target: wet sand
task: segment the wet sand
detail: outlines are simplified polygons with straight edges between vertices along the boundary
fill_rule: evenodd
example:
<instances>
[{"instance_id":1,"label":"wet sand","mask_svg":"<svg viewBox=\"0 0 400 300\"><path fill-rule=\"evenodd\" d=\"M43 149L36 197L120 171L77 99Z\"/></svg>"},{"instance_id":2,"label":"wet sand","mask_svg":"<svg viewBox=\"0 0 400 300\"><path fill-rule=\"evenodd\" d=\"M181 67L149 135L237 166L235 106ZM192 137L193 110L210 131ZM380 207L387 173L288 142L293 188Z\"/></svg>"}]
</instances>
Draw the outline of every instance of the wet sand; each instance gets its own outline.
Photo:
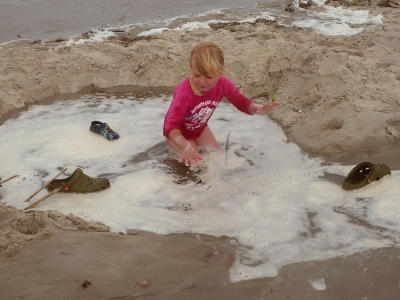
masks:
<instances>
[{"instance_id":1,"label":"wet sand","mask_svg":"<svg viewBox=\"0 0 400 300\"><path fill-rule=\"evenodd\" d=\"M57 42L32 45L11 44L1 50L3 54L0 59L0 113L3 121L17 110L58 94L74 93L92 84L104 89L121 85L160 86L171 88L185 76L185 55L194 43L203 38L220 41L227 45L236 45L230 49L226 47L228 67L234 80L248 96L261 98L272 93L288 99L271 117L284 129L290 139L311 155L323 157L329 162L356 164L364 160L388 164L394 170L400 169L398 132L399 112L399 19L400 13L397 9L368 6L370 10L385 15L386 19L383 27L366 31L355 37L323 37L292 29L282 29L267 25L243 25L232 31L221 29L210 32L201 31L183 36L171 32L153 40L133 41L118 39L100 45L88 44L78 47L63 47ZM140 231L120 234L108 232L106 227L52 211L27 213L0 205L0 299L280 299L373 299L386 300L399 299L399 249L394 246L324 261L304 262L283 267L277 277L230 283L228 273L235 256L235 247L227 238L184 234L162 236ZM257 46L267 41L270 50L267 57L257 60ZM327 174L327 179L339 184L344 178ZM163 77L156 74L159 69L167 69ZM273 83L267 87L261 78L266 78ZM82 284L86 279L92 283L83 289ZM149 286L140 286L144 279ZM247 67L243 62L251 62Z\"/></svg>"},{"instance_id":2,"label":"wet sand","mask_svg":"<svg viewBox=\"0 0 400 300\"><path fill-rule=\"evenodd\" d=\"M385 248L328 260L299 263L286 266L281 269L277 277L258 279L233 283L229 281L228 270L235 257L235 247L230 244L229 239L185 234L160 236L152 233L136 231L131 235L123 235L115 233L83 232L78 230L53 228L52 230L32 236L33 240L21 245L19 253L9 257L2 257L0 268L0 279L2 290L0 299L246 299L270 299L274 300L291 299L330 300L353 299L399 299L400 253L399 248ZM81 284L87 280L91 283L85 289ZM4 210L0 215L4 219Z\"/></svg>"}]
</instances>

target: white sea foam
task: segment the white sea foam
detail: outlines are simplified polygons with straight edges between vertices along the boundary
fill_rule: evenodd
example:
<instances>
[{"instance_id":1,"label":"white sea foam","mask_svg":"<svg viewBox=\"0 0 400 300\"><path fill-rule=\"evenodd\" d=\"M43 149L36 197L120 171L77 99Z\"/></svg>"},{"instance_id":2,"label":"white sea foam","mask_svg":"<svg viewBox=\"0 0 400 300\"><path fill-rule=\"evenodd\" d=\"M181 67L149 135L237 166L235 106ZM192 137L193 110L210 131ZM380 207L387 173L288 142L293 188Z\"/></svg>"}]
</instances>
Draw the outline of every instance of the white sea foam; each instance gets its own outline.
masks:
<instances>
[{"instance_id":1,"label":"white sea foam","mask_svg":"<svg viewBox=\"0 0 400 300\"><path fill-rule=\"evenodd\" d=\"M208 24L208 22L189 22L184 24L178 28L176 28L181 30L188 31L195 31L201 29L210 29L210 27Z\"/></svg>"},{"instance_id":2,"label":"white sea foam","mask_svg":"<svg viewBox=\"0 0 400 300\"><path fill-rule=\"evenodd\" d=\"M323 7L327 1L325 0L313 0L314 3L319 7Z\"/></svg>"},{"instance_id":3,"label":"white sea foam","mask_svg":"<svg viewBox=\"0 0 400 300\"><path fill-rule=\"evenodd\" d=\"M376 16L370 16L368 10L354 10L337 7L326 6L321 2L319 6L324 7L325 11L301 10L309 16L306 18L302 17L290 24L303 28L310 28L323 35L355 35L366 29L363 27L353 28L347 24L359 25L378 26L382 24L384 17L380 15ZM191 21L172 29L174 30L193 31L201 29L211 29L209 25L219 23L227 23L232 21L230 20L216 19L201 22L197 21ZM239 22L244 23L252 23L260 18L272 20L276 20L278 16L274 16L271 9L271 11L251 14L251 16L236 20ZM142 32L138 36L147 36L161 33L166 30L169 30L168 27L163 27ZM283 14L280 14L280 24L284 24L281 19L285 17ZM170 23L172 19L164 22Z\"/></svg>"},{"instance_id":4,"label":"white sea foam","mask_svg":"<svg viewBox=\"0 0 400 300\"><path fill-rule=\"evenodd\" d=\"M189 22L184 24L173 29L172 30L176 30L187 31L195 31L201 29L211 29L207 22ZM153 29L139 33L138 36L149 36L154 35L161 34L165 31L171 30L172 29L170 29L166 27L162 27L164 28L159 28Z\"/></svg>"},{"instance_id":5,"label":"white sea foam","mask_svg":"<svg viewBox=\"0 0 400 300\"><path fill-rule=\"evenodd\" d=\"M322 275L319 276L314 278L311 278L308 280L310 284L311 284L314 289L319 290L326 290L326 284L323 273Z\"/></svg>"},{"instance_id":6,"label":"white sea foam","mask_svg":"<svg viewBox=\"0 0 400 300\"><path fill-rule=\"evenodd\" d=\"M151 29L147 31L144 31L138 34L137 36L148 36L161 34L165 31L171 30L170 29L166 27L161 27L163 28L157 28Z\"/></svg>"},{"instance_id":7,"label":"white sea foam","mask_svg":"<svg viewBox=\"0 0 400 300\"><path fill-rule=\"evenodd\" d=\"M322 22L317 20L304 20L293 22L293 25L303 28L311 28L318 33L325 35L331 35L335 36L340 35L345 35L350 36L355 35L363 31L365 28L351 28L348 24L344 23L326 22Z\"/></svg>"},{"instance_id":8,"label":"white sea foam","mask_svg":"<svg viewBox=\"0 0 400 300\"><path fill-rule=\"evenodd\" d=\"M65 46L81 45L87 43L98 43L103 42L112 36L116 36L117 35L113 32L109 30L105 30L93 29L89 34L89 38L84 38L76 39L70 38L65 44Z\"/></svg>"},{"instance_id":9,"label":"white sea foam","mask_svg":"<svg viewBox=\"0 0 400 300\"><path fill-rule=\"evenodd\" d=\"M362 27L353 28L347 24L359 25L378 26L382 25L384 17L382 15L370 16L369 11L367 10L356 10L340 7L324 6L325 11L315 11L311 10L306 12L310 17L295 21L291 24L302 28L312 28L318 33L325 35L347 35L349 36L358 34L366 28Z\"/></svg>"},{"instance_id":10,"label":"white sea foam","mask_svg":"<svg viewBox=\"0 0 400 300\"><path fill-rule=\"evenodd\" d=\"M2 147L1 177L6 178L18 173L20 178L9 181L0 188L1 202L22 209L28 205L25 200L63 167L68 167L67 173L59 178L69 175L79 166L90 177L108 177L112 186L104 191L91 194L56 194L37 206L38 210L58 210L65 214L71 213L88 220L103 222L116 232L135 228L162 234L186 232L231 237L232 241L240 245L235 262L230 270L230 279L234 281L277 275L279 268L290 263L330 258L385 246L393 246L398 240L400 202L398 201L400 172L395 171L390 175L359 190L347 191L324 178L325 172L346 176L353 166L327 165L320 159L310 158L293 143L289 143L281 129L266 116L249 116L238 111L231 105L222 102L209 123L222 149L204 154L201 170L202 184L191 183L182 185L174 183L175 178L162 159L176 156L167 153L162 131L163 118L172 96L164 96L135 100L133 96L120 97L100 94L83 96L76 100L59 102L49 105L32 106L17 118L6 121L0 128L0 143ZM109 141L88 130L92 120L106 122L121 136L119 140ZM310 283L318 288L322 287L321 282L314 280ZM47 193L42 191L30 203ZM224 145L230 132L227 152Z\"/></svg>"},{"instance_id":11,"label":"white sea foam","mask_svg":"<svg viewBox=\"0 0 400 300\"><path fill-rule=\"evenodd\" d=\"M375 17L370 17L368 10L358 10L346 9L342 7L337 7L325 6L325 12L318 13L318 17L322 19L335 20L342 22L346 22L352 24L368 24L381 25L383 16L379 15Z\"/></svg>"}]
</instances>

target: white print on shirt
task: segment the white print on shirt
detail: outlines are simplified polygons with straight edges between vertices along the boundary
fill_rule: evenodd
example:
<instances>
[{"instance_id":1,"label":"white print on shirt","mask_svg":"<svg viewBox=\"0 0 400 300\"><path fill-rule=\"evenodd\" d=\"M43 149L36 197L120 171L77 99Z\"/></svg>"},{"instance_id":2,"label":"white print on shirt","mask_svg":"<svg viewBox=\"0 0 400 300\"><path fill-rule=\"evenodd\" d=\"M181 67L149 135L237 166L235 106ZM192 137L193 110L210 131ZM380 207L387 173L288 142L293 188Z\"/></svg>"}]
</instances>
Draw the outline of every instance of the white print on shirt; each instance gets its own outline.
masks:
<instances>
[{"instance_id":1,"label":"white print on shirt","mask_svg":"<svg viewBox=\"0 0 400 300\"><path fill-rule=\"evenodd\" d=\"M217 101L208 100L200 103L190 111L192 112L190 113L195 114L196 111L201 107L210 105L210 104L215 107L218 106L219 102Z\"/></svg>"},{"instance_id":2,"label":"white print on shirt","mask_svg":"<svg viewBox=\"0 0 400 300\"><path fill-rule=\"evenodd\" d=\"M215 106L214 108L208 107L203 107L207 105L212 105L217 106L219 102L215 101L208 100L206 101L198 104L195 108L191 110L192 115L189 117L185 118L185 127L189 130L194 130L203 127L207 122L212 115L215 109Z\"/></svg>"}]
</instances>

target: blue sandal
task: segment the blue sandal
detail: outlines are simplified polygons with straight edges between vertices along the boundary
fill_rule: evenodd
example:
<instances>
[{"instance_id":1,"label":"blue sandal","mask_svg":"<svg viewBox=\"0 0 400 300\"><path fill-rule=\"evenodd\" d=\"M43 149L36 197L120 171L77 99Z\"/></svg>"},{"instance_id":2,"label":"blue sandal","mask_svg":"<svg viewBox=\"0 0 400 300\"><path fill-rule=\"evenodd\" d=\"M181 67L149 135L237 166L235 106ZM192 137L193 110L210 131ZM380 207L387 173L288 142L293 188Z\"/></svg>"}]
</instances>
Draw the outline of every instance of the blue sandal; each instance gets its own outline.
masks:
<instances>
[{"instance_id":1,"label":"blue sandal","mask_svg":"<svg viewBox=\"0 0 400 300\"><path fill-rule=\"evenodd\" d=\"M103 123L99 121L93 121L91 122L90 131L98 134L99 134L103 137L108 140L115 140L119 138L120 137L119 134L112 130L107 123Z\"/></svg>"}]
</instances>

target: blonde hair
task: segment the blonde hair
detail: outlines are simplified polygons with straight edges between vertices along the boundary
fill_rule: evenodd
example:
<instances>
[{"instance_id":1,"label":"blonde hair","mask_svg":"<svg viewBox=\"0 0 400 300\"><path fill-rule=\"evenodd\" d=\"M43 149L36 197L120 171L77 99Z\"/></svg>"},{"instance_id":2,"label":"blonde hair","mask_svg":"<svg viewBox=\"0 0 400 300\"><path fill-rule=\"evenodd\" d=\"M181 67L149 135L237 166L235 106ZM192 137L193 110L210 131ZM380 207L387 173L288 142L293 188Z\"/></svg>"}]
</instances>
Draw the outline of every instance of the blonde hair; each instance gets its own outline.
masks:
<instances>
[{"instance_id":1,"label":"blonde hair","mask_svg":"<svg viewBox=\"0 0 400 300\"><path fill-rule=\"evenodd\" d=\"M190 67L196 67L199 72L204 75L211 77L219 76L223 76L225 71L224 61L224 57L223 52L219 46L214 43L210 42L201 42L192 49L189 61ZM190 79L190 84L193 91L196 95L201 96L203 93L196 88L192 83L191 78Z\"/></svg>"}]
</instances>

